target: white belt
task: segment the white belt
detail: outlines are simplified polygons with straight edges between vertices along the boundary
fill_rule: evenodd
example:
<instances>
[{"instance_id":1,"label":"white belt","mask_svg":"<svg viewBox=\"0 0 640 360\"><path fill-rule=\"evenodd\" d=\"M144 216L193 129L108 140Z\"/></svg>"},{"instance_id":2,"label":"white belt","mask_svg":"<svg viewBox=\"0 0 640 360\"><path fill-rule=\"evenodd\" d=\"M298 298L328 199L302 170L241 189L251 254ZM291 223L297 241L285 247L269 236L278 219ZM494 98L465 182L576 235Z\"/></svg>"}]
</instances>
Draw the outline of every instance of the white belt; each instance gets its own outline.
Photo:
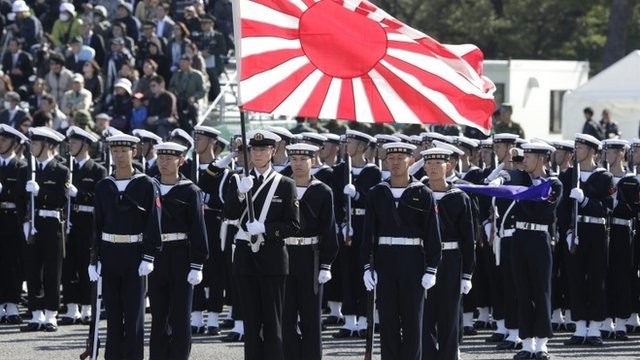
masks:
<instances>
[{"instance_id":1,"label":"white belt","mask_svg":"<svg viewBox=\"0 0 640 360\"><path fill-rule=\"evenodd\" d=\"M102 233L102 240L105 241L113 243L134 243L141 242L142 240L142 234L133 235L125 234L114 234Z\"/></svg>"},{"instance_id":2,"label":"white belt","mask_svg":"<svg viewBox=\"0 0 640 360\"><path fill-rule=\"evenodd\" d=\"M17 207L15 203L9 202L0 202L0 209L16 209Z\"/></svg>"},{"instance_id":3,"label":"white belt","mask_svg":"<svg viewBox=\"0 0 640 360\"><path fill-rule=\"evenodd\" d=\"M366 212L365 209L361 208L352 208L352 215L358 216L362 216L365 215Z\"/></svg>"},{"instance_id":4,"label":"white belt","mask_svg":"<svg viewBox=\"0 0 640 360\"><path fill-rule=\"evenodd\" d=\"M246 232L239 228L238 229L238 230L235 237L236 240L251 241L250 235Z\"/></svg>"},{"instance_id":5,"label":"white belt","mask_svg":"<svg viewBox=\"0 0 640 360\"><path fill-rule=\"evenodd\" d=\"M538 231L547 232L548 230L548 225L543 224L539 224L524 222L516 222L516 229L523 230L534 231Z\"/></svg>"},{"instance_id":6,"label":"white belt","mask_svg":"<svg viewBox=\"0 0 640 360\"><path fill-rule=\"evenodd\" d=\"M37 211L37 215L41 217L50 218L55 218L59 220L60 220L60 212L55 210L46 210L40 209L38 210Z\"/></svg>"},{"instance_id":7,"label":"white belt","mask_svg":"<svg viewBox=\"0 0 640 360\"><path fill-rule=\"evenodd\" d=\"M618 225L630 227L632 226L632 220L628 219L624 219L615 217L612 217L611 220L611 224L614 225Z\"/></svg>"},{"instance_id":8,"label":"white belt","mask_svg":"<svg viewBox=\"0 0 640 360\"><path fill-rule=\"evenodd\" d=\"M442 242L442 250L452 250L459 249L459 245L458 242Z\"/></svg>"},{"instance_id":9,"label":"white belt","mask_svg":"<svg viewBox=\"0 0 640 360\"><path fill-rule=\"evenodd\" d=\"M81 205L73 205L73 211L78 212L92 213L94 211L94 207L93 206Z\"/></svg>"},{"instance_id":10,"label":"white belt","mask_svg":"<svg viewBox=\"0 0 640 360\"><path fill-rule=\"evenodd\" d=\"M319 239L318 235L313 237L293 237L285 238L284 241L286 245L312 245L317 244L319 243Z\"/></svg>"},{"instance_id":11,"label":"white belt","mask_svg":"<svg viewBox=\"0 0 640 360\"><path fill-rule=\"evenodd\" d=\"M514 235L515 231L515 229L511 228L510 229L506 229L501 231L501 238L508 237L512 237Z\"/></svg>"},{"instance_id":12,"label":"white belt","mask_svg":"<svg viewBox=\"0 0 640 360\"><path fill-rule=\"evenodd\" d=\"M578 221L582 223L588 223L592 224L605 225L606 223L606 219L601 217L584 216L580 215L579 217L578 215Z\"/></svg>"},{"instance_id":13,"label":"white belt","mask_svg":"<svg viewBox=\"0 0 640 360\"><path fill-rule=\"evenodd\" d=\"M381 245L402 245L413 246L422 245L422 239L420 238L393 237L379 237L379 241L378 244Z\"/></svg>"},{"instance_id":14,"label":"white belt","mask_svg":"<svg viewBox=\"0 0 640 360\"><path fill-rule=\"evenodd\" d=\"M163 242L185 240L187 239L187 234L185 233L164 233L160 235Z\"/></svg>"}]
</instances>

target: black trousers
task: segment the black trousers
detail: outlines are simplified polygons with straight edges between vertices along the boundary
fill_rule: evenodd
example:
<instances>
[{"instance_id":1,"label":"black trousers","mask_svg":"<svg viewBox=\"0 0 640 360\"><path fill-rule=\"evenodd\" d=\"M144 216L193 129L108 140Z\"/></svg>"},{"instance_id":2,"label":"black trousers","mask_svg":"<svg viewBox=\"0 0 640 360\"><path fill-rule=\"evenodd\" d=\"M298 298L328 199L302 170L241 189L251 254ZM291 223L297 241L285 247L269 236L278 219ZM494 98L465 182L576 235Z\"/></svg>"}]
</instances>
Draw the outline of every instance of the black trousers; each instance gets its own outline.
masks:
<instances>
[{"instance_id":1,"label":"black trousers","mask_svg":"<svg viewBox=\"0 0 640 360\"><path fill-rule=\"evenodd\" d=\"M208 259L204 262L203 275L203 281L198 285L194 287L193 298L193 311L201 311L206 310L218 313L222 312L223 306L225 302L225 292L229 292L229 272L231 265L226 261L231 257L226 254L231 252L231 246L225 246L225 252L222 251L220 243L220 229L221 219L210 211L205 211L205 220L207 231L209 254ZM209 289L208 297L205 291L205 287Z\"/></svg>"},{"instance_id":2,"label":"black trousers","mask_svg":"<svg viewBox=\"0 0 640 360\"><path fill-rule=\"evenodd\" d=\"M606 316L605 280L607 268L607 246L608 238L604 225L580 223L578 232L579 236L579 243L574 254L569 255L569 283L572 320L577 321L581 320L592 321L603 321Z\"/></svg>"},{"instance_id":3,"label":"black trousers","mask_svg":"<svg viewBox=\"0 0 640 360\"><path fill-rule=\"evenodd\" d=\"M22 285L22 271L23 265L22 258L22 249L24 242L22 231L22 222L18 220L15 210L0 210L0 228L3 234L0 238L0 304L7 303L12 303L16 304L20 302Z\"/></svg>"},{"instance_id":4,"label":"black trousers","mask_svg":"<svg viewBox=\"0 0 640 360\"><path fill-rule=\"evenodd\" d=\"M362 278L363 269L359 259L360 243L353 240L351 246L341 245L338 256L341 272L340 277L342 281L342 314L347 315L366 316L366 299L367 297Z\"/></svg>"},{"instance_id":5,"label":"black trousers","mask_svg":"<svg viewBox=\"0 0 640 360\"><path fill-rule=\"evenodd\" d=\"M524 339L533 337L548 338L552 336L551 317L551 282L552 260L550 240L547 232L516 230L515 235L512 239L511 254L513 274L518 301L518 322L519 336Z\"/></svg>"},{"instance_id":6,"label":"black trousers","mask_svg":"<svg viewBox=\"0 0 640 360\"><path fill-rule=\"evenodd\" d=\"M62 269L63 299L65 304L74 303L85 305L91 304L91 288L87 269L89 264L90 252L90 239L94 236L93 220L91 214L83 213L72 213L72 225L66 247L66 256L64 260Z\"/></svg>"},{"instance_id":7,"label":"black trousers","mask_svg":"<svg viewBox=\"0 0 640 360\"><path fill-rule=\"evenodd\" d=\"M188 245L185 241L163 242L163 250L156 258L154 262L154 270L149 276L149 296L152 314L152 320L150 340L150 359L155 360L163 359L170 360L188 359L191 348L190 316L193 292L193 287L187 282L187 277L190 270Z\"/></svg>"},{"instance_id":8,"label":"black trousers","mask_svg":"<svg viewBox=\"0 0 640 360\"><path fill-rule=\"evenodd\" d=\"M513 269L512 266L511 249L513 237L505 237L501 239L500 260L500 265L495 267L495 293L493 297L493 311L494 319L499 320L504 320L506 328L510 329L514 329L518 328L518 323L517 302L515 290L515 286L512 273Z\"/></svg>"},{"instance_id":9,"label":"black trousers","mask_svg":"<svg viewBox=\"0 0 640 360\"><path fill-rule=\"evenodd\" d=\"M480 307L491 307L491 280L489 276L489 262L493 261L495 265L495 259L491 248L488 243L483 241L482 246L477 246L475 250L476 259L477 259L473 275L473 286L470 292L463 296L463 313L473 312Z\"/></svg>"},{"instance_id":10,"label":"black trousers","mask_svg":"<svg viewBox=\"0 0 640 360\"><path fill-rule=\"evenodd\" d=\"M566 241L566 232L561 230L555 246L552 249L553 260L552 275L552 309L568 309L570 304L569 299L568 265L569 250Z\"/></svg>"},{"instance_id":11,"label":"black trousers","mask_svg":"<svg viewBox=\"0 0 640 360\"><path fill-rule=\"evenodd\" d=\"M27 254L26 263L29 310L43 310L58 311L60 304L60 291L62 267L62 245L63 239L62 234L63 228L63 224L55 218L45 218L36 216L35 224L37 231L34 238L34 244L27 245Z\"/></svg>"},{"instance_id":12,"label":"black trousers","mask_svg":"<svg viewBox=\"0 0 640 360\"><path fill-rule=\"evenodd\" d=\"M316 286L318 270L315 266L313 245L296 246L290 245L286 247L289 254L289 274L286 280L286 285L283 314L283 339L284 357L288 360L318 360L322 358L321 326L321 305L323 285ZM300 317L300 327L301 335L297 334L298 313Z\"/></svg>"},{"instance_id":13,"label":"black trousers","mask_svg":"<svg viewBox=\"0 0 640 360\"><path fill-rule=\"evenodd\" d=\"M459 335L459 317L461 297L460 290L461 268L461 253L457 250L443 250L442 259L437 272L435 286L428 290L423 319L422 354L422 360L458 360Z\"/></svg>"},{"instance_id":14,"label":"black trousers","mask_svg":"<svg viewBox=\"0 0 640 360\"><path fill-rule=\"evenodd\" d=\"M632 236L631 229L627 226L611 224L610 232L609 253L609 265L606 283L607 289L607 300L608 316L612 318L621 318L626 319L631 315L632 309L632 299L629 295L629 290L633 288L633 267Z\"/></svg>"},{"instance_id":15,"label":"black trousers","mask_svg":"<svg viewBox=\"0 0 640 360\"><path fill-rule=\"evenodd\" d=\"M138 275L138 270L142 257L142 247L140 243L134 244L113 244L102 241L101 246L101 254L103 285L103 298L107 322L107 336L105 350L105 359L115 359L139 360L143 358L144 332L144 310L145 278Z\"/></svg>"}]
</instances>

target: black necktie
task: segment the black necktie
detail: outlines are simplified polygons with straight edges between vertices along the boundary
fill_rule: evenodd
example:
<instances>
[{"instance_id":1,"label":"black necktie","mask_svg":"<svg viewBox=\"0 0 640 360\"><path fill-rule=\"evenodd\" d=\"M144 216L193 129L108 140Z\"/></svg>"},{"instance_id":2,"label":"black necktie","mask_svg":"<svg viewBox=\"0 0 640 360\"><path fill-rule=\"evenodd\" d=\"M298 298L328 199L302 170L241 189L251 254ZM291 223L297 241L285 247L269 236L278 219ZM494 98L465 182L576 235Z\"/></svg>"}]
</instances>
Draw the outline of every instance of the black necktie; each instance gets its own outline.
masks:
<instances>
[{"instance_id":1,"label":"black necktie","mask_svg":"<svg viewBox=\"0 0 640 360\"><path fill-rule=\"evenodd\" d=\"M39 163L38 166L38 170L41 171L42 171L44 167L42 163Z\"/></svg>"},{"instance_id":2,"label":"black necktie","mask_svg":"<svg viewBox=\"0 0 640 360\"><path fill-rule=\"evenodd\" d=\"M263 175L259 175L258 179L258 183L260 183L260 185L263 181L264 180Z\"/></svg>"},{"instance_id":3,"label":"black necktie","mask_svg":"<svg viewBox=\"0 0 640 360\"><path fill-rule=\"evenodd\" d=\"M81 167L80 163L76 161L74 161L73 168L76 169L80 169Z\"/></svg>"}]
</instances>

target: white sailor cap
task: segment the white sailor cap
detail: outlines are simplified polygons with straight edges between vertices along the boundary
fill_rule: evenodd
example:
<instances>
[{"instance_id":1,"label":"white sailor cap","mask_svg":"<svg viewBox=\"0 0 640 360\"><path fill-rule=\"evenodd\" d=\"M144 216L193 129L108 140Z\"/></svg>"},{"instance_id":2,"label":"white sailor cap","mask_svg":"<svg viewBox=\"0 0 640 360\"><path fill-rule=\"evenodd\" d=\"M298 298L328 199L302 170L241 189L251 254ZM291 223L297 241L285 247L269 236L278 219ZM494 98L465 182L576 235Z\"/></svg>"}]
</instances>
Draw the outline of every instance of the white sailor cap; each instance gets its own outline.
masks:
<instances>
[{"instance_id":1,"label":"white sailor cap","mask_svg":"<svg viewBox=\"0 0 640 360\"><path fill-rule=\"evenodd\" d=\"M562 150L570 152L574 152L573 151L575 147L575 143L574 141L566 140L556 140L558 141L553 141L551 145L557 150Z\"/></svg>"},{"instance_id":2,"label":"white sailor cap","mask_svg":"<svg viewBox=\"0 0 640 360\"><path fill-rule=\"evenodd\" d=\"M335 144L340 144L341 138L341 136L339 135L334 134L330 133L326 133L322 135L327 138L327 142Z\"/></svg>"},{"instance_id":3,"label":"white sailor cap","mask_svg":"<svg viewBox=\"0 0 640 360\"><path fill-rule=\"evenodd\" d=\"M175 156L179 157L184 155L184 154L187 149L187 147L177 143L173 142L166 142L154 145L154 148L158 156L159 155L168 155Z\"/></svg>"},{"instance_id":4,"label":"white sailor cap","mask_svg":"<svg viewBox=\"0 0 640 360\"><path fill-rule=\"evenodd\" d=\"M416 145L421 145L422 143L422 137L419 135L412 135L408 138L410 138L410 143Z\"/></svg>"},{"instance_id":5,"label":"white sailor cap","mask_svg":"<svg viewBox=\"0 0 640 360\"><path fill-rule=\"evenodd\" d=\"M16 129L6 124L0 124L0 136L4 136L6 137L10 136L15 138L19 140L20 143L24 143L28 141L28 138L23 134Z\"/></svg>"},{"instance_id":6,"label":"white sailor cap","mask_svg":"<svg viewBox=\"0 0 640 360\"><path fill-rule=\"evenodd\" d=\"M251 130L247 135L248 140L251 147L256 147L275 146L276 143L282 140L280 136L270 131L266 130Z\"/></svg>"},{"instance_id":7,"label":"white sailor cap","mask_svg":"<svg viewBox=\"0 0 640 360\"><path fill-rule=\"evenodd\" d=\"M220 131L210 126L196 125L198 126L194 126L193 133L196 134L207 136L212 138L217 139L218 137L221 133Z\"/></svg>"},{"instance_id":8,"label":"white sailor cap","mask_svg":"<svg viewBox=\"0 0 640 360\"><path fill-rule=\"evenodd\" d=\"M135 136L139 138L141 142L150 142L153 144L157 144L162 143L162 138L159 136L149 131L142 129L136 129L131 133Z\"/></svg>"},{"instance_id":9,"label":"white sailor cap","mask_svg":"<svg viewBox=\"0 0 640 360\"><path fill-rule=\"evenodd\" d=\"M551 141L546 140L541 138L535 137L529 140L530 143L545 143L549 145L553 146L553 142Z\"/></svg>"},{"instance_id":10,"label":"white sailor cap","mask_svg":"<svg viewBox=\"0 0 640 360\"><path fill-rule=\"evenodd\" d=\"M596 138L588 134L576 133L575 136L574 140L576 144L581 143L589 146L594 149L599 149L602 145L601 141L600 141Z\"/></svg>"},{"instance_id":11,"label":"white sailor cap","mask_svg":"<svg viewBox=\"0 0 640 360\"><path fill-rule=\"evenodd\" d=\"M493 137L493 142L494 144L501 143L505 143L516 144L518 139L519 139L519 136L514 134L508 133L501 133L499 134L495 134Z\"/></svg>"},{"instance_id":12,"label":"white sailor cap","mask_svg":"<svg viewBox=\"0 0 640 360\"><path fill-rule=\"evenodd\" d=\"M188 149L194 146L194 142L192 137L185 131L183 129L177 128L170 133L170 137L172 140L177 139L189 144L189 145L190 146L186 148Z\"/></svg>"},{"instance_id":13,"label":"white sailor cap","mask_svg":"<svg viewBox=\"0 0 640 360\"><path fill-rule=\"evenodd\" d=\"M394 133L393 136L400 138L400 141L406 143L410 143L411 141L411 137L407 135L400 133Z\"/></svg>"},{"instance_id":14,"label":"white sailor cap","mask_svg":"<svg viewBox=\"0 0 640 360\"><path fill-rule=\"evenodd\" d=\"M104 129L101 135L106 138L116 135L123 134L121 131L113 127L109 126L108 128Z\"/></svg>"},{"instance_id":15,"label":"white sailor cap","mask_svg":"<svg viewBox=\"0 0 640 360\"><path fill-rule=\"evenodd\" d=\"M421 133L422 139L423 142L437 140L439 140L443 142L449 142L446 136L442 134L435 132L424 132L426 133Z\"/></svg>"},{"instance_id":16,"label":"white sailor cap","mask_svg":"<svg viewBox=\"0 0 640 360\"><path fill-rule=\"evenodd\" d=\"M287 145L286 147L288 156L300 155L305 156L314 157L320 147L305 143L296 143L298 144Z\"/></svg>"},{"instance_id":17,"label":"white sailor cap","mask_svg":"<svg viewBox=\"0 0 640 360\"><path fill-rule=\"evenodd\" d=\"M48 127L40 126L42 127L33 127L29 129L29 135L32 140L49 141L48 142L56 144L62 142L65 138L63 135L52 129Z\"/></svg>"},{"instance_id":18,"label":"white sailor cap","mask_svg":"<svg viewBox=\"0 0 640 360\"><path fill-rule=\"evenodd\" d=\"M630 140L630 147L640 147L640 139L636 138L634 138Z\"/></svg>"},{"instance_id":19,"label":"white sailor cap","mask_svg":"<svg viewBox=\"0 0 640 360\"><path fill-rule=\"evenodd\" d=\"M482 148L489 149L493 149L493 143L492 139L488 138L489 139L480 140L479 143L479 147Z\"/></svg>"},{"instance_id":20,"label":"white sailor cap","mask_svg":"<svg viewBox=\"0 0 640 360\"><path fill-rule=\"evenodd\" d=\"M524 158L524 150L521 148L512 148L511 151L512 161L515 162L522 162Z\"/></svg>"},{"instance_id":21,"label":"white sailor cap","mask_svg":"<svg viewBox=\"0 0 640 360\"><path fill-rule=\"evenodd\" d=\"M526 140L518 137L516 140L516 146L520 148L521 148L523 144L529 143L530 142Z\"/></svg>"},{"instance_id":22,"label":"white sailor cap","mask_svg":"<svg viewBox=\"0 0 640 360\"><path fill-rule=\"evenodd\" d=\"M391 143L386 143L382 145L388 155L389 154L398 153L408 155L412 155L414 151L415 151L417 147L415 145L407 143L401 142L389 142Z\"/></svg>"},{"instance_id":23,"label":"white sailor cap","mask_svg":"<svg viewBox=\"0 0 640 360\"><path fill-rule=\"evenodd\" d=\"M457 136L455 137L454 138L455 142L458 147L464 147L470 150L472 150L478 147L480 143L476 140L462 136Z\"/></svg>"},{"instance_id":24,"label":"white sailor cap","mask_svg":"<svg viewBox=\"0 0 640 360\"><path fill-rule=\"evenodd\" d=\"M452 157L453 155L457 156L464 155L464 151L461 150L455 146L438 140L434 140L433 143L434 147L448 150L452 152Z\"/></svg>"},{"instance_id":25,"label":"white sailor cap","mask_svg":"<svg viewBox=\"0 0 640 360\"><path fill-rule=\"evenodd\" d=\"M273 133L277 135L282 139L276 141L279 141L284 140L285 142L290 143L294 138L294 134L293 134L287 129L283 127L275 126L266 126L265 129L266 130Z\"/></svg>"},{"instance_id":26,"label":"white sailor cap","mask_svg":"<svg viewBox=\"0 0 640 360\"><path fill-rule=\"evenodd\" d=\"M75 138L89 143L90 144L98 141L98 140L95 136L84 130L76 126L70 126L66 132L66 137L69 138Z\"/></svg>"},{"instance_id":27,"label":"white sailor cap","mask_svg":"<svg viewBox=\"0 0 640 360\"><path fill-rule=\"evenodd\" d=\"M602 145L604 149L629 149L629 142L625 140L621 139L607 139L602 141Z\"/></svg>"},{"instance_id":28,"label":"white sailor cap","mask_svg":"<svg viewBox=\"0 0 640 360\"><path fill-rule=\"evenodd\" d=\"M110 136L106 139L111 147L123 146L124 147L134 147L141 140L134 136L122 133Z\"/></svg>"},{"instance_id":29,"label":"white sailor cap","mask_svg":"<svg viewBox=\"0 0 640 360\"><path fill-rule=\"evenodd\" d=\"M320 147L324 146L324 143L328 140L326 136L317 133L309 132L305 132L300 134L302 138L301 137L301 141L305 141L312 144L313 145Z\"/></svg>"},{"instance_id":30,"label":"white sailor cap","mask_svg":"<svg viewBox=\"0 0 640 360\"><path fill-rule=\"evenodd\" d=\"M440 160L449 161L451 156L453 153L452 151L444 148L433 148L419 152L425 161L432 160Z\"/></svg>"},{"instance_id":31,"label":"white sailor cap","mask_svg":"<svg viewBox=\"0 0 640 360\"><path fill-rule=\"evenodd\" d=\"M523 153L530 153L546 155L551 155L556 149L555 147L545 143L540 142L531 143L527 143L522 145L522 149Z\"/></svg>"},{"instance_id":32,"label":"white sailor cap","mask_svg":"<svg viewBox=\"0 0 640 360\"><path fill-rule=\"evenodd\" d=\"M375 140L375 138L369 135L359 131L353 130L346 130L345 134L347 138L349 138L361 141L367 143L372 142L370 141Z\"/></svg>"},{"instance_id":33,"label":"white sailor cap","mask_svg":"<svg viewBox=\"0 0 640 360\"><path fill-rule=\"evenodd\" d=\"M383 145L387 143L400 142L403 140L399 137L394 135L380 134L376 134L374 136L377 145Z\"/></svg>"}]
</instances>

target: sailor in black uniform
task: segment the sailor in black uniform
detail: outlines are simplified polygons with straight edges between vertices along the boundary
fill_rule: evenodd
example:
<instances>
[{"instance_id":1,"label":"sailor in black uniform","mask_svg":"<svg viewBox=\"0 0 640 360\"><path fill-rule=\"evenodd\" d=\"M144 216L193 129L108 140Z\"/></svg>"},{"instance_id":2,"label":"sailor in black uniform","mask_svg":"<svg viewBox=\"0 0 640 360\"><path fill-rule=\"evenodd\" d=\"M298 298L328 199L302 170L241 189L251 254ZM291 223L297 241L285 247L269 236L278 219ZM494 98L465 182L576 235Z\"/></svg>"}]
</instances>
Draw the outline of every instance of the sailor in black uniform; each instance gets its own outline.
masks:
<instances>
[{"instance_id":1,"label":"sailor in black uniform","mask_svg":"<svg viewBox=\"0 0 640 360\"><path fill-rule=\"evenodd\" d=\"M139 138L121 133L107 138L115 167L115 171L96 185L94 202L96 235L92 245L90 265L88 270L91 281L97 281L99 276L103 277L103 296L107 320L106 359L143 359L145 277L153 271L155 255L162 249L160 225L161 201L157 181L134 169L132 164Z\"/></svg>"},{"instance_id":2,"label":"sailor in black uniform","mask_svg":"<svg viewBox=\"0 0 640 360\"><path fill-rule=\"evenodd\" d=\"M295 236L284 239L289 257L289 274L287 279L284 306L283 325L283 340L285 359L295 360L300 359L318 360L322 358L321 331L321 308L323 285L331 279L331 265L338 252L337 234L335 228L332 191L328 186L311 175L312 167L319 148L313 145L301 143L287 146L293 178L296 183L297 195L300 206L301 229ZM300 318L299 326L300 334L298 334L298 314Z\"/></svg>"},{"instance_id":3,"label":"sailor in black uniform","mask_svg":"<svg viewBox=\"0 0 640 360\"><path fill-rule=\"evenodd\" d=\"M22 143L28 143L28 138L23 134L7 124L0 124L0 227L3 233L3 244L0 253L0 319L9 324L21 324L23 320L19 313L17 305L21 299L22 281L22 250L24 242L22 227L22 223L26 216L27 208L25 187L28 175L28 167L26 161L17 158L16 152Z\"/></svg>"},{"instance_id":4,"label":"sailor in black uniform","mask_svg":"<svg viewBox=\"0 0 640 360\"><path fill-rule=\"evenodd\" d=\"M436 285L436 275L441 256L441 246L436 203L431 191L421 183L409 175L408 168L413 160L412 155L415 145L395 142L385 144L386 158L391 173L389 177L371 189L367 198L366 212L360 251L360 260L364 267L363 283L369 292L377 286L377 300L380 317L381 345L381 359L422 359L422 321L425 291ZM374 262L370 262L372 253Z\"/></svg>"},{"instance_id":5,"label":"sailor in black uniform","mask_svg":"<svg viewBox=\"0 0 640 360\"><path fill-rule=\"evenodd\" d=\"M280 360L284 358L282 342L282 319L286 277L289 271L288 255L284 240L297 234L300 227L299 208L294 181L276 172L271 165L276 142L280 140L280 136L265 130L257 130L248 133L251 161L253 168L249 177L240 178L236 175L225 193L225 216L229 219L238 219L238 229L233 264L233 272L244 322L245 338L244 347L246 360L260 359ZM255 218L250 222L245 197L252 195Z\"/></svg>"},{"instance_id":6,"label":"sailor in black uniform","mask_svg":"<svg viewBox=\"0 0 640 360\"><path fill-rule=\"evenodd\" d=\"M138 148L141 153L141 159L144 163L143 167L146 174L151 177L155 177L159 176L158 168L156 163L157 155L153 146L162 143L162 138L149 131L141 129L133 130L132 134L140 139L140 143L138 144Z\"/></svg>"},{"instance_id":7,"label":"sailor in black uniform","mask_svg":"<svg viewBox=\"0 0 640 360\"><path fill-rule=\"evenodd\" d=\"M194 141L192 137L185 131L179 128L175 128L170 134L168 141L172 141L182 145L186 147L189 152L194 146ZM193 166L197 167L197 164L193 164L191 158L187 157L183 163L180 168L180 173L184 175L185 177L194 181L193 177L195 173Z\"/></svg>"},{"instance_id":8,"label":"sailor in black uniform","mask_svg":"<svg viewBox=\"0 0 640 360\"><path fill-rule=\"evenodd\" d=\"M280 140L276 143L275 148L275 153L273 156L272 166L274 170L286 176L291 177L291 170L286 150L286 146L295 142L295 136L287 129L283 127L275 126L266 126L265 130L273 133L279 136Z\"/></svg>"},{"instance_id":9,"label":"sailor in black uniform","mask_svg":"<svg viewBox=\"0 0 640 360\"><path fill-rule=\"evenodd\" d=\"M640 311L640 231L634 231L633 244L633 260L631 272L632 283L630 291L632 312L626 323L626 329L628 333L640 333L640 318L638 314ZM640 165L640 139L635 139L630 142L631 151L628 159L631 169L640 183L640 177L637 170ZM637 223L640 219L636 216L634 219L634 223L635 229L639 229L640 224ZM637 212L640 212L640 204L633 209Z\"/></svg>"},{"instance_id":10,"label":"sailor in black uniform","mask_svg":"<svg viewBox=\"0 0 640 360\"><path fill-rule=\"evenodd\" d=\"M201 282L203 277L202 271L204 260L208 257L207 238L203 217L202 191L192 182L179 173L179 168L183 161L186 147L172 142L154 145L157 157L162 205L161 227L162 233L162 251L155 257L154 270L149 276L149 295L152 317L150 341L150 359L188 359L191 347L190 315L192 302L193 287Z\"/></svg>"},{"instance_id":11,"label":"sailor in black uniform","mask_svg":"<svg viewBox=\"0 0 640 360\"><path fill-rule=\"evenodd\" d=\"M316 179L321 181L331 187L333 183L333 169L329 166L323 163L320 157L320 153L326 145L329 139L323 135L316 133L301 133L301 142L315 146L316 146L320 149L315 153L315 160L313 166L311 170L311 175Z\"/></svg>"},{"instance_id":12,"label":"sailor in black uniform","mask_svg":"<svg viewBox=\"0 0 640 360\"><path fill-rule=\"evenodd\" d=\"M63 263L63 299L67 306L67 313L59 320L59 325L69 325L80 322L89 325L91 317L91 287L87 271L90 255L91 239L95 237L94 214L95 185L107 176L106 169L92 160L89 156L89 151L98 140L94 135L72 125L66 132L69 146L69 152L72 158L72 183L69 187L69 193L71 197L70 212L71 217L66 250L67 255ZM82 305L81 313L78 305Z\"/></svg>"},{"instance_id":13,"label":"sailor in black uniform","mask_svg":"<svg viewBox=\"0 0 640 360\"><path fill-rule=\"evenodd\" d=\"M26 181L26 191L35 196L35 234L31 231L32 238L27 241L26 267L29 309L32 313L32 321L20 330L24 331L34 331L42 329L46 331L57 331L57 322L56 317L60 302L60 291L64 242L64 209L67 204L70 172L68 168L60 164L54 157L55 149L64 139L63 135L49 128L43 127L36 127L29 130L31 141L31 153L36 161L31 160L31 166L35 166L35 180ZM25 236L29 237L29 232L25 230Z\"/></svg>"},{"instance_id":14,"label":"sailor in black uniform","mask_svg":"<svg viewBox=\"0 0 640 360\"><path fill-rule=\"evenodd\" d=\"M323 164L331 167L335 166L338 162L338 158L340 151L341 137L338 135L330 133L325 133L322 135L328 139L322 149L321 147L320 154L320 158Z\"/></svg>"}]
</instances>

